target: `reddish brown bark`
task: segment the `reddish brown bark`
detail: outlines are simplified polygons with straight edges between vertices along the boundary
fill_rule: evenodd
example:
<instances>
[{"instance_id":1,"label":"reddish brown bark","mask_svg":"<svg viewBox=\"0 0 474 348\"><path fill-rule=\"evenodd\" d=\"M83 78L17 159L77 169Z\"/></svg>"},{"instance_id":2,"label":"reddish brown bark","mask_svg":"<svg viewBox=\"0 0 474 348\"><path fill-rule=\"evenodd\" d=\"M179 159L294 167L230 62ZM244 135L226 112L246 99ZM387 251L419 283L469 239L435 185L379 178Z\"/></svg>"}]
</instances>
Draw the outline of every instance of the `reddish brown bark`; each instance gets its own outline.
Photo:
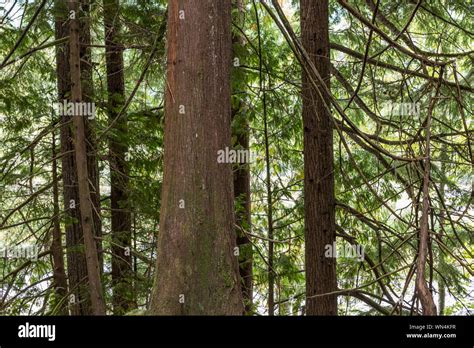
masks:
<instances>
[{"instance_id":1,"label":"reddish brown bark","mask_svg":"<svg viewBox=\"0 0 474 348\"><path fill-rule=\"evenodd\" d=\"M115 315L121 315L137 307L134 298L132 261L131 256L131 216L129 203L128 186L129 182L126 155L128 151L127 138L128 131L126 115L118 116L124 104L125 94L123 63L123 49L120 44L119 35L120 30L119 5L119 0L103 0L105 36L109 121L112 126L109 138L109 156L111 191L111 221L112 243L112 277L113 297L112 302Z\"/></svg>"},{"instance_id":2,"label":"reddish brown bark","mask_svg":"<svg viewBox=\"0 0 474 348\"><path fill-rule=\"evenodd\" d=\"M65 212L65 225L67 264L67 271L70 293L69 301L72 315L92 315L92 307L89 294L86 262L81 224L80 205L76 164L74 153L72 116L62 115L61 120L61 170L63 181L63 196ZM92 121L85 118L82 120L86 125L86 134L88 150L88 159L89 182L94 184L91 188L91 200L94 204L94 235L101 237L101 229L100 216L95 212L100 212L100 207L98 167ZM57 46L56 57L56 67L58 83L58 102L71 101L71 79L69 63L69 44ZM90 49L86 44L90 39L89 28L86 15L79 24L82 29L80 33L80 40L85 44L81 46L81 61L85 64L81 64L83 91L82 99L86 101L91 101L92 91L90 55ZM68 19L69 13L67 2L62 0L56 0L55 5L55 35L57 40L69 36L69 23ZM99 251L99 258L101 261L101 243L99 239L96 244ZM89 10L85 0L84 0L83 10Z\"/></svg>"},{"instance_id":3,"label":"reddish brown bark","mask_svg":"<svg viewBox=\"0 0 474 348\"><path fill-rule=\"evenodd\" d=\"M77 189L77 175L75 167L74 151L72 129L72 120L70 116L61 116L61 169L63 185L63 196L65 212L65 229L67 253L67 272L70 291L69 302L72 315L87 315L91 313L90 299L87 292L87 273L84 253L83 250L82 232L80 224L79 197ZM70 93L71 87L70 83L69 56L69 43L57 47L56 56L56 67L58 82L58 102L65 100L70 101ZM55 8L56 20L55 18L56 39L64 38L69 35L69 25L67 21L68 14L67 3L61 0L55 1Z\"/></svg>"},{"instance_id":4,"label":"reddish brown bark","mask_svg":"<svg viewBox=\"0 0 474 348\"><path fill-rule=\"evenodd\" d=\"M437 310L430 287L429 287L425 278L425 268L427 260L427 256L428 252L431 247L430 242L430 229L429 220L431 208L430 203L430 189L431 151L431 133L432 115L439 93L441 84L441 80L443 76L443 67L440 72L440 79L436 86L436 91L434 96L431 100L427 114L425 129L425 159L423 163L424 168L423 183L422 189L423 195L421 218L419 232L419 238L418 253L416 267L416 275L415 286L417 294L422 306L423 315L437 315Z\"/></svg>"},{"instance_id":5,"label":"reddish brown bark","mask_svg":"<svg viewBox=\"0 0 474 348\"><path fill-rule=\"evenodd\" d=\"M305 253L306 275L306 315L337 315L337 295L321 295L337 290L335 258L325 258L325 245L332 245L336 238L335 227L334 169L333 158L333 127L329 112L324 103L311 85L305 72L303 75L303 115L304 137L304 190L305 212ZM315 1L311 0L301 0L301 29L302 43L314 63L316 68L329 87L330 72L328 16L328 0Z\"/></svg>"},{"instance_id":6,"label":"reddish brown bark","mask_svg":"<svg viewBox=\"0 0 474 348\"><path fill-rule=\"evenodd\" d=\"M91 199L91 193L89 185L89 179L85 123L82 115L72 115L74 127L74 145L80 204L81 224L84 241L88 282L92 307L92 313L96 315L105 315L105 303L103 298L101 281L100 276L101 275L96 241L94 231L93 203ZM82 103L82 97L80 40L80 28L78 18L80 14L79 11L78 1L72 0L68 0L68 6L69 10L75 13L77 17L70 19L69 34L69 65L71 80L71 101L74 103Z\"/></svg>"},{"instance_id":7,"label":"reddish brown bark","mask_svg":"<svg viewBox=\"0 0 474 348\"><path fill-rule=\"evenodd\" d=\"M234 254L236 243L236 236L234 226L232 164L217 162L217 152L231 146L230 70L231 66L231 0L200 0L198 7L194 0L170 0L169 4L168 23L168 63L165 114L164 174L158 242L156 276L150 312L154 314L175 315L199 314L214 315L237 315L243 313L243 306L237 258Z\"/></svg>"}]
</instances>

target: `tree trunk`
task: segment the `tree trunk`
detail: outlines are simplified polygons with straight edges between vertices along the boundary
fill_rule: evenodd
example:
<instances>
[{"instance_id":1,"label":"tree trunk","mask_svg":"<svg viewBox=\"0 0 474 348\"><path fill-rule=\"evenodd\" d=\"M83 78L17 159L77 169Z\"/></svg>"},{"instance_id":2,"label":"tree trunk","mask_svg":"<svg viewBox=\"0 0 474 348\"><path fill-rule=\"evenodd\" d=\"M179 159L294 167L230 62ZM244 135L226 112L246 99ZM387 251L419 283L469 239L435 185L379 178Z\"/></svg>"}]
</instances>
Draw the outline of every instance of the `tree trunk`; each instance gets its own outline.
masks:
<instances>
[{"instance_id":1,"label":"tree trunk","mask_svg":"<svg viewBox=\"0 0 474 348\"><path fill-rule=\"evenodd\" d=\"M69 302L72 315L92 315L92 306L89 295L86 260L84 252L84 242L82 233L79 194L77 184L77 176L74 152L72 116L62 115L61 120L61 140L63 191L64 204L66 215L65 227L67 254L67 270L70 293ZM99 237L101 236L100 208L99 181L98 169L92 120L84 118L83 121L86 125L86 131L88 159L89 182L93 184L91 190L91 200L94 204L94 234ZM92 95L92 71L90 49L87 45L90 41L88 16L82 16L80 23L80 39L83 44L80 51L82 64L81 63L83 89L82 98L86 101L91 101ZM69 44L57 46L56 56L58 87L58 102L71 101L71 80L69 62ZM55 5L55 34L57 40L69 36L68 6L64 0L56 0ZM83 0L83 12L88 13L88 0ZM97 239L97 245L101 265L101 241Z\"/></svg>"},{"instance_id":2,"label":"tree trunk","mask_svg":"<svg viewBox=\"0 0 474 348\"><path fill-rule=\"evenodd\" d=\"M430 238L430 231L429 218L431 209L430 194L431 148L431 129L432 115L440 89L441 82L439 81L436 87L436 91L434 96L431 100L427 113L425 129L425 159L423 163L423 184L422 188L423 196L419 233L418 253L416 265L416 272L415 287L418 298L421 302L423 315L436 315L437 311L432 294L432 290L428 285L425 278L425 269L428 251L431 251ZM439 75L441 80L443 74L443 69L441 66Z\"/></svg>"},{"instance_id":3,"label":"tree trunk","mask_svg":"<svg viewBox=\"0 0 474 348\"><path fill-rule=\"evenodd\" d=\"M253 250L250 238L245 232L251 232L251 201L250 178L250 167L248 163L238 163L234 169L234 194L236 206L237 245L239 249L239 269L242 282L242 292L245 308L245 313L250 315L253 311L252 305L253 301ZM233 127L232 131L233 135L236 139L235 148L239 150L249 151L249 125L244 105L240 99L240 96L246 87L246 78L233 82L234 96L237 100L232 104L237 106L232 111ZM241 0L234 0L234 6L237 10L238 16L236 20L240 27L243 27L244 8ZM245 46L245 38L237 29L233 36L233 42L234 48ZM234 59L238 59L239 63L242 58L235 53L239 50L234 50ZM234 68L239 69L239 64L234 64Z\"/></svg>"},{"instance_id":4,"label":"tree trunk","mask_svg":"<svg viewBox=\"0 0 474 348\"><path fill-rule=\"evenodd\" d=\"M52 243L51 248L53 260L53 274L55 295L54 302L54 314L63 315L68 315L67 304L67 279L65 270L60 221L59 194L57 166L57 160L56 135L53 130L52 137L52 155L53 159L52 163L53 185L53 212L54 210L52 237Z\"/></svg>"},{"instance_id":5,"label":"tree trunk","mask_svg":"<svg viewBox=\"0 0 474 348\"><path fill-rule=\"evenodd\" d=\"M445 311L446 287L445 280L443 276L443 272L446 267L446 263L445 256L443 251L440 246L438 250L438 271L439 273L437 277L438 279L438 307L439 315L443 316ZM440 204L439 211L439 238L443 243L444 234L445 212L441 202ZM441 147L441 173L446 173L446 164L449 160L447 147L444 143ZM440 190L440 200L444 201L445 197L446 185L444 181L440 183L439 192Z\"/></svg>"},{"instance_id":6,"label":"tree trunk","mask_svg":"<svg viewBox=\"0 0 474 348\"><path fill-rule=\"evenodd\" d=\"M84 241L88 281L92 307L92 313L96 315L105 315L105 305L103 297L101 284L99 260L96 241L94 238L94 227L93 206L89 184L89 179L85 124L83 119L83 115L73 115L74 133L74 144L80 203L81 220L81 224ZM80 31L79 20L71 17L70 22L69 40L70 58L69 62L71 78L71 101L74 103L82 103L82 97L81 75ZM70 12L75 13L76 17L80 17L78 1L73 0L68 1Z\"/></svg>"},{"instance_id":7,"label":"tree trunk","mask_svg":"<svg viewBox=\"0 0 474 348\"><path fill-rule=\"evenodd\" d=\"M109 156L111 191L111 221L112 243L112 273L113 301L114 314L121 315L137 307L134 299L132 259L131 258L131 222L130 207L128 201L128 186L129 182L126 155L128 151L127 138L128 129L125 114L116 120L124 104L125 94L123 63L123 52L118 36L120 31L119 6L119 0L103 0L104 20L108 97L108 108L109 120L112 126L109 138Z\"/></svg>"},{"instance_id":8,"label":"tree trunk","mask_svg":"<svg viewBox=\"0 0 474 348\"><path fill-rule=\"evenodd\" d=\"M336 239L335 226L334 169L333 158L333 127L329 112L315 90L311 86L307 75L303 71L303 115L304 137L304 181L305 227L306 300L306 314L311 315L337 315L337 295L319 295L331 292L337 289L335 258L325 258L325 245L333 245ZM328 18L328 0L315 1L311 0L301 0L301 27L302 43L329 88L330 68Z\"/></svg>"},{"instance_id":9,"label":"tree trunk","mask_svg":"<svg viewBox=\"0 0 474 348\"><path fill-rule=\"evenodd\" d=\"M65 211L65 229L67 253L67 270L70 292L69 302L72 315L91 315L91 306L87 288L87 273L85 257L83 250L83 242L81 224L80 225L79 197L77 187L77 176L74 155L74 149L72 127L72 117L64 115L61 118L61 143L62 163L63 195ZM61 103L65 100L69 102L71 86L69 63L69 45L57 46L56 56L58 87L58 102ZM67 3L62 0L55 1L55 13L56 17L55 22L56 40L69 36L69 31L68 12Z\"/></svg>"},{"instance_id":10,"label":"tree trunk","mask_svg":"<svg viewBox=\"0 0 474 348\"><path fill-rule=\"evenodd\" d=\"M168 18L168 64L165 112L164 177L161 206L156 275L150 310L151 314L172 315L238 315L244 313L236 249L236 236L234 225L232 167L230 163L218 163L218 151L231 147L231 95L230 91L231 47L231 0L201 0L198 7L192 0L170 0Z\"/></svg>"},{"instance_id":11,"label":"tree trunk","mask_svg":"<svg viewBox=\"0 0 474 348\"><path fill-rule=\"evenodd\" d=\"M100 200L99 169L97 153L97 143L95 131L95 118L90 119L84 118L87 152L88 169L91 197L91 201L93 204L93 220L94 234L97 238L96 241L99 259L100 271L102 274L103 268L102 233L102 225L100 211ZM81 68L82 102L93 102L94 98L94 93L92 71L92 61L90 43L91 45L90 22L90 0L80 0L82 12L83 15L79 18L80 32L80 50Z\"/></svg>"}]
</instances>

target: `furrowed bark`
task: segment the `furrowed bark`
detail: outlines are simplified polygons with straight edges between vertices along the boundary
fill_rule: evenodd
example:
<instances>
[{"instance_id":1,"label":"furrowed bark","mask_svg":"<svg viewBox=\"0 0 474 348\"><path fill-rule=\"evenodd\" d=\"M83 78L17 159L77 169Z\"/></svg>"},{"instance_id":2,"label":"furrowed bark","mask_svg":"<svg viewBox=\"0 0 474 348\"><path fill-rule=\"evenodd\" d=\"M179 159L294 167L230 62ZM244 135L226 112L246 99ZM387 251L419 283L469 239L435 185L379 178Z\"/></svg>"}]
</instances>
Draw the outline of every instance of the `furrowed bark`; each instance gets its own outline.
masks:
<instances>
[{"instance_id":1,"label":"furrowed bark","mask_svg":"<svg viewBox=\"0 0 474 348\"><path fill-rule=\"evenodd\" d=\"M77 177L75 161L71 116L60 115L61 127L61 169L63 185L63 195L65 215L65 225L67 264L67 271L70 293L68 300L71 315L91 315L91 305L87 287L87 271L85 257L83 250L83 240L80 220L79 197L77 186ZM61 103L65 100L70 103L71 79L69 65L69 43L56 47L56 67L58 83L58 102ZM55 0L55 30L56 39L61 39L69 36L68 8L67 3L62 0Z\"/></svg>"},{"instance_id":2,"label":"furrowed bark","mask_svg":"<svg viewBox=\"0 0 474 348\"><path fill-rule=\"evenodd\" d=\"M109 156L111 191L111 220L112 242L112 273L113 301L114 314L121 315L135 308L133 283L134 273L132 268L131 249L131 220L130 207L128 201L128 186L129 182L126 158L128 150L127 139L128 129L125 114L115 121L124 104L125 94L123 63L123 49L120 44L119 36L120 30L120 15L119 0L103 0L104 19L108 98L108 111L110 123L114 122L113 127L109 137Z\"/></svg>"},{"instance_id":3,"label":"furrowed bark","mask_svg":"<svg viewBox=\"0 0 474 348\"><path fill-rule=\"evenodd\" d=\"M85 129L88 166L88 170L91 198L93 205L93 220L94 234L97 238L96 241L99 259L100 271L102 274L103 270L102 231L100 199L100 184L99 169L97 151L97 141L95 131L95 117L93 118L83 118ZM81 84L82 82L82 101L90 103L94 101L94 93L92 72L91 37L90 0L80 0L83 15L79 18L80 34Z\"/></svg>"},{"instance_id":4,"label":"furrowed bark","mask_svg":"<svg viewBox=\"0 0 474 348\"><path fill-rule=\"evenodd\" d=\"M236 246L236 236L234 225L232 164L228 163L217 163L218 151L231 147L231 102L230 78L232 42L231 37L231 0L201 0L198 7L193 0L170 0L169 4L168 23L168 63L165 110L164 178L161 205L156 275L150 310L150 314L173 315L204 314L209 315L238 315L244 313L237 257L234 253Z\"/></svg>"},{"instance_id":5,"label":"furrowed bark","mask_svg":"<svg viewBox=\"0 0 474 348\"><path fill-rule=\"evenodd\" d=\"M89 180L85 124L82 115L73 115L75 155L79 193L82 231L84 240L88 281L92 307L92 313L96 315L105 315L105 305L103 297L101 284L99 260L96 241L94 237L94 221ZM69 46L70 52L69 62L71 78L71 99L73 103L82 103L80 47L80 29L78 17L80 15L79 10L78 1L72 0L68 1L69 10L76 14L76 18L70 18Z\"/></svg>"},{"instance_id":6,"label":"furrowed bark","mask_svg":"<svg viewBox=\"0 0 474 348\"><path fill-rule=\"evenodd\" d=\"M333 128L330 115L322 100L312 86L307 74L303 71L303 88L302 92L303 102L304 150L304 194L305 216L305 254L306 276L306 315L337 315L337 298L336 294L313 297L313 296L332 292L337 290L335 258L325 257L325 245L333 245L336 239L335 215L334 178L333 149ZM329 36L328 23L328 0L315 1L311 0L300 0L302 44L329 88L330 72Z\"/></svg>"}]
</instances>

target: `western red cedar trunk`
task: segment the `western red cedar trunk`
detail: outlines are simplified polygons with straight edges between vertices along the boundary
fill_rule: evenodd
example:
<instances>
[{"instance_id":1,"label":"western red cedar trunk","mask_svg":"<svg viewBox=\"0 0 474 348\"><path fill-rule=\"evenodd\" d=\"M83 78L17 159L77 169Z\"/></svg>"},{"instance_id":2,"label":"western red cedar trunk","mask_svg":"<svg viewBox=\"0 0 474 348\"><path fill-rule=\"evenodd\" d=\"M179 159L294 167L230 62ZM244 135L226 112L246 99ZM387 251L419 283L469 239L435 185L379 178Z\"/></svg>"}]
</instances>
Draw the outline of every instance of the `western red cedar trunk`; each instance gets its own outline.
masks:
<instances>
[{"instance_id":1,"label":"western red cedar trunk","mask_svg":"<svg viewBox=\"0 0 474 348\"><path fill-rule=\"evenodd\" d=\"M103 270L102 233L102 224L100 212L100 200L99 169L97 151L97 143L95 131L95 118L90 119L84 118L87 152L88 170L91 198L93 205L93 220L94 234L97 238L96 241L99 258L100 268L101 274ZM80 48L81 70L82 96L83 102L93 102L94 98L94 93L92 71L92 60L90 44L91 44L90 11L90 0L81 0L80 2L83 15L79 18L80 32Z\"/></svg>"},{"instance_id":2,"label":"western red cedar trunk","mask_svg":"<svg viewBox=\"0 0 474 348\"><path fill-rule=\"evenodd\" d=\"M90 191L86 139L86 129L84 120L82 115L73 115L74 135L74 146L80 203L81 221L82 233L83 233L89 289L92 307L92 313L96 315L105 315L105 305L102 292L102 284L101 286L99 259L94 232L93 204ZM76 18L70 18L69 35L69 66L71 78L71 101L74 103L82 103L82 87L81 76L80 27L78 17L82 15L79 11L78 1L70 0L68 3L70 12L75 13Z\"/></svg>"},{"instance_id":3,"label":"western red cedar trunk","mask_svg":"<svg viewBox=\"0 0 474 348\"><path fill-rule=\"evenodd\" d=\"M237 245L239 248L239 270L242 281L242 292L245 308L245 313L250 314L253 312L252 306L253 298L253 250L250 238L246 232L251 232L251 201L250 178L250 167L248 163L238 163L234 169L234 192L236 207ZM249 151L249 124L245 111L246 109L241 99L246 87L246 79L239 76L243 70L239 71L240 61L244 58L236 53L244 50L238 49L245 45L245 38L237 28L233 34L234 56L234 62L239 62L239 64L234 64L234 69L236 69L236 77L233 81L234 102L232 111L233 125L232 133L235 138L235 148L238 150L244 150ZM241 29L244 23L244 10L242 0L235 0L233 5L237 10L236 22Z\"/></svg>"},{"instance_id":4,"label":"western red cedar trunk","mask_svg":"<svg viewBox=\"0 0 474 348\"><path fill-rule=\"evenodd\" d=\"M105 41L108 97L108 107L109 121L112 126L109 138L109 156L111 191L111 221L112 243L112 279L113 297L112 302L115 315L121 315L136 307L133 288L133 274L131 254L131 222L130 207L128 201L128 186L129 182L126 155L128 151L127 138L128 129L126 115L116 119L124 105L125 93L123 63L123 49L119 41L120 23L119 13L120 15L119 0L103 0Z\"/></svg>"},{"instance_id":5,"label":"western red cedar trunk","mask_svg":"<svg viewBox=\"0 0 474 348\"><path fill-rule=\"evenodd\" d=\"M68 300L71 310L71 315L86 315L91 314L91 307L90 300L87 289L87 272L83 244L82 231L80 222L79 199L77 187L77 176L74 155L74 150L72 128L72 117L64 115L61 118L61 168L63 183L63 194L65 213L65 229L67 253L67 272L70 291L70 296ZM58 83L58 102L61 103L65 100L70 101L70 92L71 88L70 81L69 58L69 44L68 43L57 47L56 56L56 67ZM57 40L69 36L69 28L67 3L62 0L55 1L55 34Z\"/></svg>"},{"instance_id":6,"label":"western red cedar trunk","mask_svg":"<svg viewBox=\"0 0 474 348\"><path fill-rule=\"evenodd\" d=\"M236 235L234 227L232 164L217 162L218 151L231 147L231 95L230 82L231 60L231 0L200 0L198 7L193 0L170 0L168 6L168 62L165 112L164 175L158 240L156 276L149 313L165 315L238 315L243 313L243 306L237 257L235 253Z\"/></svg>"},{"instance_id":7,"label":"western red cedar trunk","mask_svg":"<svg viewBox=\"0 0 474 348\"><path fill-rule=\"evenodd\" d=\"M56 135L53 130L52 137L52 155L53 159L52 163L53 185L53 207L54 215L53 219L52 240L51 248L53 260L53 275L55 296L54 299L54 314L63 315L68 315L67 304L67 279L65 270L62 237L60 222L59 192L57 164L57 156Z\"/></svg>"},{"instance_id":8,"label":"western red cedar trunk","mask_svg":"<svg viewBox=\"0 0 474 348\"><path fill-rule=\"evenodd\" d=\"M310 84L307 74L303 72L303 88L302 92L303 102L304 148L304 193L305 215L305 256L306 278L306 315L337 315L337 295L320 295L337 290L335 258L325 258L325 245L332 246L336 239L335 228L334 170L333 157L333 127L329 112L324 103ZM301 30L302 44L309 54L322 77L329 87L330 73L328 16L328 0L315 1L311 0L301 0Z\"/></svg>"},{"instance_id":9,"label":"western red cedar trunk","mask_svg":"<svg viewBox=\"0 0 474 348\"><path fill-rule=\"evenodd\" d=\"M63 182L63 196L65 212L65 229L67 253L67 273L69 285L70 296L68 300L72 315L92 315L92 307L89 295L86 260L84 252L84 243L81 225L80 204L73 139L73 126L72 117L64 115L61 118L61 170ZM56 69L58 82L58 102L71 101L71 80L69 62L69 43L57 47L56 56ZM79 39L85 44L81 46L81 60L85 63L81 65L83 88L83 100L91 100L92 94L92 68L90 62L90 48L85 45L90 41L89 27L86 15L79 23L82 28ZM94 212L100 212L98 189L98 167L91 121L85 118L87 139L89 182L94 183L91 192L91 199L94 204ZM67 37L69 33L68 9L66 0L56 0L55 5L55 33L56 39ZM94 218L94 233L97 237L101 235L100 217L95 213ZM88 10L88 5L84 4L83 10ZM102 242L97 241L98 250Z\"/></svg>"}]
</instances>

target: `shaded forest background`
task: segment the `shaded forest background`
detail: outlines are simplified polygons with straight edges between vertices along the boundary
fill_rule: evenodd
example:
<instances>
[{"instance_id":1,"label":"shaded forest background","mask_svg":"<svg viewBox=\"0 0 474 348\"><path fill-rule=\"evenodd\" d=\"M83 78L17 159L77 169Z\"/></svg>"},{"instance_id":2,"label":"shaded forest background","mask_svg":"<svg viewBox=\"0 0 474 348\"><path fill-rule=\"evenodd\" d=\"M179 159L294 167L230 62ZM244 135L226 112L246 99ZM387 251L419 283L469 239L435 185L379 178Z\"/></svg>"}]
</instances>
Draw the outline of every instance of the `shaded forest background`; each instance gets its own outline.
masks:
<instances>
[{"instance_id":1,"label":"shaded forest background","mask_svg":"<svg viewBox=\"0 0 474 348\"><path fill-rule=\"evenodd\" d=\"M34 259L0 256L0 315L36 315L141 314L162 304L154 298L165 295L168 285L185 283L178 271L161 283L156 264L179 268L180 250L162 246L168 254L158 254L163 209L172 211L170 201L163 201L165 110L177 96L209 93L195 80L174 89L166 75L170 59L170 30L180 30L170 13L180 16L180 5L203 20L184 28L199 35L203 53L213 41L198 28L229 28L215 31L228 46L231 99L222 103L217 99L208 109L217 112L226 105L233 124L227 130L231 148L255 153L256 161L233 165L234 190L225 202L232 200L233 219L228 221L236 245L227 252L239 262L238 295L247 315L292 315L315 314L362 315L470 315L474 310L474 247L473 116L474 4L463 0L349 0L328 1L327 10L329 60L321 64L322 51L309 54L311 35L322 34L303 30L300 5L316 16L304 20L322 23L312 1L223 1L219 20L206 14L214 1L83 0L71 3L58 0L0 1L0 251L34 247L39 251ZM302 116L314 103L326 118L333 166L333 187L322 185L334 202L328 209L334 215L333 236L339 255L332 265L335 275L316 273L317 287L308 295L308 247L308 221L315 221L314 230L325 224L314 218L309 194L303 195L305 184L304 135L307 128ZM95 103L94 119L58 115L54 104L65 99ZM321 283L331 290L336 312L315 312L309 304L312 298L328 298L317 289ZM188 128L178 123L167 136L176 139L200 127L198 119ZM227 314L231 311L195 307L176 314ZM192 148L192 157L209 158L205 146ZM177 35L176 47L193 47L193 40ZM352 245L364 251L362 259L343 253ZM188 49L186 59L198 62L202 50ZM194 295L176 292L176 303L182 304ZM226 204L222 212L207 216L214 226L221 226L214 216L225 216ZM189 292L207 286L207 279L192 283ZM216 251L208 249L192 255L197 260ZM209 300L212 304L214 288L209 284ZM176 199L176 210L188 203ZM88 204L79 204L80 196L88 198ZM176 171L176 177L194 176ZM77 18L69 17L76 5ZM318 78L325 80L327 92ZM211 182L221 182L219 174Z\"/></svg>"}]
</instances>

